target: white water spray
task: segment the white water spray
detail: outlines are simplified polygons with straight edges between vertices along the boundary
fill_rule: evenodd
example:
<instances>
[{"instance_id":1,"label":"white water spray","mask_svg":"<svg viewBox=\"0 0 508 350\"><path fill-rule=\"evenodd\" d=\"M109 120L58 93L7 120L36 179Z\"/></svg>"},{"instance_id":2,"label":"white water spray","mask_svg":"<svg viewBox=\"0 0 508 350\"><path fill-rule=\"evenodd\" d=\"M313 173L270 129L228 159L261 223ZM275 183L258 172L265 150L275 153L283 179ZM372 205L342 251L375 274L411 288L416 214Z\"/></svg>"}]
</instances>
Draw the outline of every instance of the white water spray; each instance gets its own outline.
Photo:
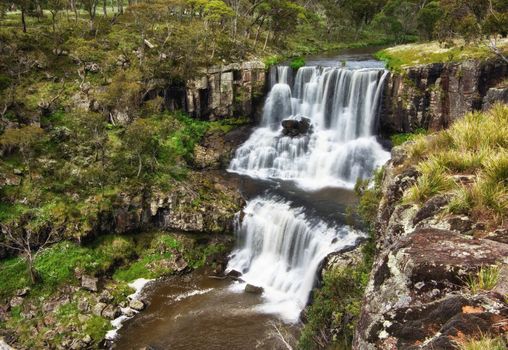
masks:
<instances>
[{"instance_id":1,"label":"white water spray","mask_svg":"<svg viewBox=\"0 0 508 350\"><path fill-rule=\"evenodd\" d=\"M362 69L307 67L300 68L294 78L289 67L275 67L270 72L270 92L265 103L261 124L238 150L230 165L229 171L247 175L255 178L291 180L305 190L314 190L326 187L353 187L357 179L370 177L374 169L388 160L389 154L378 143L375 136L377 117L382 90L387 73L384 69ZM238 244L227 267L243 273L242 279L251 284L263 287L266 301L260 308L264 312L278 313L285 321L295 322L308 300L320 262L330 253L355 244L360 234L349 227L332 225L306 215L304 209L275 196L267 195L249 201L244 211L244 217L237 230ZM308 118L312 126L309 132L291 137L283 135L281 122L286 119L300 120L301 116Z\"/></svg>"},{"instance_id":2,"label":"white water spray","mask_svg":"<svg viewBox=\"0 0 508 350\"><path fill-rule=\"evenodd\" d=\"M230 165L229 171L265 179L271 178L295 181L301 188L313 190L326 187L353 187L357 179L370 177L374 169L387 161L390 155L376 142L375 131L380 99L387 72L382 69L362 69L303 67L298 70L291 88L291 70L287 67L278 67L275 74L271 74L271 79L277 79L270 92L265 104L261 125L239 149ZM282 136L281 120L301 116L311 119L312 133L296 137Z\"/></svg>"}]
</instances>

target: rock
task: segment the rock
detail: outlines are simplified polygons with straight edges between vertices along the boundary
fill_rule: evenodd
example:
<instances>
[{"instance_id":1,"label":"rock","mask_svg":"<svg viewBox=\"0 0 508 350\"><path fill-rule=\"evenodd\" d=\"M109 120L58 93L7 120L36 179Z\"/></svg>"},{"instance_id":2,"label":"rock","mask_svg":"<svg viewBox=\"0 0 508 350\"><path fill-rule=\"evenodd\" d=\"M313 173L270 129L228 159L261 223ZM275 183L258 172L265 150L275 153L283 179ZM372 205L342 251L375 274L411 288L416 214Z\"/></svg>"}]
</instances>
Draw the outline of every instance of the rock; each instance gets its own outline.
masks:
<instances>
[{"instance_id":1,"label":"rock","mask_svg":"<svg viewBox=\"0 0 508 350\"><path fill-rule=\"evenodd\" d=\"M121 315L121 313L120 309L111 305L108 305L102 312L102 316L108 319L112 320L116 318Z\"/></svg>"},{"instance_id":2,"label":"rock","mask_svg":"<svg viewBox=\"0 0 508 350\"><path fill-rule=\"evenodd\" d=\"M508 262L508 245L483 239L474 239L452 231L428 229L419 229L401 236L393 245L383 251L377 258L364 297L362 309L355 336L354 349L389 348L388 342L395 342L400 349L411 348L432 338L432 344L425 348L452 349L453 339L460 333L473 336L483 333L495 332L495 325L499 316L508 318L508 312L496 298L485 294L475 295L464 295L460 293L468 276L475 274L480 267Z\"/></svg>"},{"instance_id":3,"label":"rock","mask_svg":"<svg viewBox=\"0 0 508 350\"><path fill-rule=\"evenodd\" d=\"M98 290L98 285L97 287L98 282L98 278L92 276L84 275L81 278L81 286L82 288L93 292L97 292Z\"/></svg>"},{"instance_id":4,"label":"rock","mask_svg":"<svg viewBox=\"0 0 508 350\"><path fill-rule=\"evenodd\" d=\"M255 286L250 284L246 284L244 291L247 293L258 294L262 294L264 291L265 290L261 287Z\"/></svg>"},{"instance_id":5,"label":"rock","mask_svg":"<svg viewBox=\"0 0 508 350\"><path fill-rule=\"evenodd\" d=\"M281 122L283 128L282 133L286 136L295 137L304 135L308 134L311 128L311 124L310 119L306 118L302 116L297 116L296 118L286 119Z\"/></svg>"},{"instance_id":6,"label":"rock","mask_svg":"<svg viewBox=\"0 0 508 350\"><path fill-rule=\"evenodd\" d=\"M77 305L78 309L82 312L85 313L90 311L90 306L87 298L82 298L78 301Z\"/></svg>"},{"instance_id":7,"label":"rock","mask_svg":"<svg viewBox=\"0 0 508 350\"><path fill-rule=\"evenodd\" d=\"M0 350L15 350L14 348L10 346L4 341L3 337L0 337Z\"/></svg>"},{"instance_id":8,"label":"rock","mask_svg":"<svg viewBox=\"0 0 508 350\"><path fill-rule=\"evenodd\" d=\"M503 87L505 88L490 88L487 92L483 100L483 104L482 109L485 111L491 108L496 103L503 103L508 104L508 87Z\"/></svg>"},{"instance_id":9,"label":"rock","mask_svg":"<svg viewBox=\"0 0 508 350\"><path fill-rule=\"evenodd\" d=\"M109 303L114 299L110 292L107 290L103 290L100 295L99 298L99 300L100 302Z\"/></svg>"},{"instance_id":10,"label":"rock","mask_svg":"<svg viewBox=\"0 0 508 350\"><path fill-rule=\"evenodd\" d=\"M104 303L100 302L95 305L94 305L92 309L92 313L97 316L102 316L102 313L103 311L108 305Z\"/></svg>"},{"instance_id":11,"label":"rock","mask_svg":"<svg viewBox=\"0 0 508 350\"><path fill-rule=\"evenodd\" d=\"M140 300L136 299L129 301L129 307L137 311L141 311L145 308L145 304Z\"/></svg>"},{"instance_id":12,"label":"rock","mask_svg":"<svg viewBox=\"0 0 508 350\"><path fill-rule=\"evenodd\" d=\"M242 273L236 270L232 270L227 273L227 277L236 278L234 279L241 277L242 275Z\"/></svg>"},{"instance_id":13,"label":"rock","mask_svg":"<svg viewBox=\"0 0 508 350\"><path fill-rule=\"evenodd\" d=\"M15 295L20 297L24 297L28 295L30 291L30 288L26 287L21 289L20 289L15 292Z\"/></svg>"},{"instance_id":14,"label":"rock","mask_svg":"<svg viewBox=\"0 0 508 350\"><path fill-rule=\"evenodd\" d=\"M10 299L9 306L12 308L17 307L23 304L24 299L22 297L16 296Z\"/></svg>"},{"instance_id":15,"label":"rock","mask_svg":"<svg viewBox=\"0 0 508 350\"><path fill-rule=\"evenodd\" d=\"M92 62L88 62L90 63L86 63L84 67L85 71L87 71L91 73L96 73L100 71L101 69L99 65L99 64Z\"/></svg>"},{"instance_id":16,"label":"rock","mask_svg":"<svg viewBox=\"0 0 508 350\"><path fill-rule=\"evenodd\" d=\"M90 335L86 334L82 339L83 343L88 344L90 344L93 340Z\"/></svg>"},{"instance_id":17,"label":"rock","mask_svg":"<svg viewBox=\"0 0 508 350\"><path fill-rule=\"evenodd\" d=\"M455 120L461 117L468 112L482 108L487 109L496 101L506 100L507 94L503 87L491 89L500 79L508 74L508 64L500 60L493 60L453 62L449 63L435 63L404 68L401 73L392 73L387 79L384 95L381 105L380 122L380 129L387 133L413 132L419 128L436 130L448 127Z\"/></svg>"}]
</instances>

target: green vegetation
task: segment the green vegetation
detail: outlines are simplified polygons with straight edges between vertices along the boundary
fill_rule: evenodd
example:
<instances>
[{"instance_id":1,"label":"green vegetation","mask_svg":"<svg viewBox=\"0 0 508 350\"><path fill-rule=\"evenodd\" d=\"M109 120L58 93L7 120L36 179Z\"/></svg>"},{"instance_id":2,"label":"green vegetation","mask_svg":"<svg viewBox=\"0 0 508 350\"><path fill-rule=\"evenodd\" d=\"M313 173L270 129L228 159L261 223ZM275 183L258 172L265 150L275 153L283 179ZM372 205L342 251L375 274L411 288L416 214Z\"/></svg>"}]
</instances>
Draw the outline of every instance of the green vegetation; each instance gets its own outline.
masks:
<instances>
[{"instance_id":1,"label":"green vegetation","mask_svg":"<svg viewBox=\"0 0 508 350\"><path fill-rule=\"evenodd\" d=\"M300 68L305 65L305 61L303 57L297 57L293 59L292 59L290 63L290 67L295 70L299 69Z\"/></svg>"},{"instance_id":2,"label":"green vegetation","mask_svg":"<svg viewBox=\"0 0 508 350\"><path fill-rule=\"evenodd\" d=\"M395 146L399 146L406 142L413 140L419 135L423 135L427 133L428 132L424 129L416 129L414 132L410 133L402 133L394 134L390 136L390 139L394 147Z\"/></svg>"},{"instance_id":3,"label":"green vegetation","mask_svg":"<svg viewBox=\"0 0 508 350\"><path fill-rule=\"evenodd\" d=\"M406 202L422 203L437 194L449 193L452 198L447 210L453 213L470 215L471 217L495 224L504 221L508 212L508 182L506 181L508 172L508 107L504 105L497 105L488 112L478 112L469 114L455 122L449 129L427 136L418 136L413 143L407 146L409 156L406 160L406 165L415 165L421 174L416 184L406 192L405 197ZM468 181L460 181L460 176L467 176Z\"/></svg>"},{"instance_id":4,"label":"green vegetation","mask_svg":"<svg viewBox=\"0 0 508 350\"><path fill-rule=\"evenodd\" d=\"M363 245L357 262L349 267L340 267L327 271L324 276L321 288L314 290L313 301L306 313L307 322L302 331L298 345L300 350L328 348L345 349L351 348L354 332L359 315L362 298L369 279L375 253L374 225L378 207L382 196L381 191L381 184L384 172L381 167L371 180L358 180L354 191L359 195L360 201L357 208L358 213L369 230L369 238Z\"/></svg>"},{"instance_id":5,"label":"green vegetation","mask_svg":"<svg viewBox=\"0 0 508 350\"><path fill-rule=\"evenodd\" d=\"M397 71L410 66L440 62L458 62L470 59L485 59L495 57L495 52L489 47L489 43L480 42L466 43L462 40L458 39L454 42L446 44L435 41L430 43L408 44L394 47L382 50L376 53L377 58L386 62L388 68ZM504 40L498 44L498 48L507 55L508 53L508 41Z\"/></svg>"},{"instance_id":6,"label":"green vegetation","mask_svg":"<svg viewBox=\"0 0 508 350\"><path fill-rule=\"evenodd\" d=\"M26 271L26 267L21 258L13 258L0 261L0 300L7 300L19 290L30 286L28 296L24 298L22 305L12 308L8 319L0 325L0 330L5 329L16 330L19 344L31 348L45 347L48 343L54 346L61 343L64 335L76 339L81 339L87 334L91 339L89 346L98 347L105 334L111 327L110 321L103 317L92 314L83 315L83 311L78 308L78 300L87 300L91 303L96 302L96 296L92 293L82 289L69 293L69 286L79 286L78 275L85 274L101 277L112 298L112 302L116 305L126 301L127 296L133 291L126 283L138 278L155 278L175 273L175 259L181 256L187 265L194 268L203 266L209 257L217 252L224 253L227 248L221 243L198 243L198 238L192 235L173 234L164 232L146 232L122 236L114 235L102 236L87 244L82 245L67 241L55 244L47 248L35 259L34 266L41 278L41 283L31 284ZM61 301L62 297L69 302L61 302L50 318L43 310L45 304L54 300ZM45 335L56 325L66 330L66 334L58 334L49 340ZM39 324L45 324L43 330L34 334L31 328ZM24 316L28 310L35 310L31 317Z\"/></svg>"},{"instance_id":7,"label":"green vegetation","mask_svg":"<svg viewBox=\"0 0 508 350\"><path fill-rule=\"evenodd\" d=\"M487 291L495 288L498 282L499 278L500 270L499 266L484 266L474 275L470 276L466 279L466 283L471 293L476 294L481 291Z\"/></svg>"},{"instance_id":8,"label":"green vegetation","mask_svg":"<svg viewBox=\"0 0 508 350\"><path fill-rule=\"evenodd\" d=\"M505 340L501 337L493 337L486 335L479 338L471 338L464 341L458 341L457 344L459 350L504 350L507 348L507 344Z\"/></svg>"}]
</instances>

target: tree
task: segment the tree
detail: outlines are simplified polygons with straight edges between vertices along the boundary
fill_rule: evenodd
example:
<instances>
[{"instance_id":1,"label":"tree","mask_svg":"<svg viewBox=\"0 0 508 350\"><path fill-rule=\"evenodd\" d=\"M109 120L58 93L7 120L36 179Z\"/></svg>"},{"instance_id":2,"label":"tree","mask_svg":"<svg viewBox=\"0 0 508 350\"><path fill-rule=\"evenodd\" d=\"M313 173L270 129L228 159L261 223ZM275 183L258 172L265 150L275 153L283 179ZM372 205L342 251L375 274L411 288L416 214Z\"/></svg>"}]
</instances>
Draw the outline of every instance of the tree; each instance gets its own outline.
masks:
<instances>
[{"instance_id":1,"label":"tree","mask_svg":"<svg viewBox=\"0 0 508 350\"><path fill-rule=\"evenodd\" d=\"M18 225L13 225L0 224L0 231L3 237L0 241L0 245L10 250L18 252L26 263L30 281L34 284L40 279L34 265L35 260L45 247L54 242L53 231L49 229L46 234L46 230L37 229L31 229L30 225L26 225L28 221L33 220L33 217L29 214L22 216Z\"/></svg>"},{"instance_id":2,"label":"tree","mask_svg":"<svg viewBox=\"0 0 508 350\"><path fill-rule=\"evenodd\" d=\"M82 5L87 12L89 16L90 20L90 31L94 31L94 22L96 15L96 11L99 1L100 0L80 0Z\"/></svg>"},{"instance_id":3,"label":"tree","mask_svg":"<svg viewBox=\"0 0 508 350\"><path fill-rule=\"evenodd\" d=\"M137 163L136 177L139 178L144 168L153 169L157 161L157 156L160 146L159 142L156 136L157 132L156 128L151 124L150 120L140 118L131 123L125 130L123 146L124 155L129 160Z\"/></svg>"},{"instance_id":4,"label":"tree","mask_svg":"<svg viewBox=\"0 0 508 350\"><path fill-rule=\"evenodd\" d=\"M46 6L49 11L50 11L52 18L52 28L54 33L55 33L55 29L56 19L58 12L62 11L65 8L66 4L66 0L47 0Z\"/></svg>"},{"instance_id":5,"label":"tree","mask_svg":"<svg viewBox=\"0 0 508 350\"><path fill-rule=\"evenodd\" d=\"M44 131L39 126L29 125L17 129L11 128L6 130L0 138L0 146L4 147L11 150L18 150L22 156L23 161L28 171L31 180L31 164L34 160L37 147L41 141L42 136L44 135Z\"/></svg>"},{"instance_id":6,"label":"tree","mask_svg":"<svg viewBox=\"0 0 508 350\"><path fill-rule=\"evenodd\" d=\"M432 1L425 5L418 13L417 19L417 23L418 29L420 33L425 39L430 40L433 38L435 28L442 15L442 12L438 1Z\"/></svg>"},{"instance_id":7,"label":"tree","mask_svg":"<svg viewBox=\"0 0 508 350\"><path fill-rule=\"evenodd\" d=\"M15 2L16 6L18 6L21 13L21 20L23 32L27 33L26 17L31 8L34 4L31 0L19 0Z\"/></svg>"}]
</instances>

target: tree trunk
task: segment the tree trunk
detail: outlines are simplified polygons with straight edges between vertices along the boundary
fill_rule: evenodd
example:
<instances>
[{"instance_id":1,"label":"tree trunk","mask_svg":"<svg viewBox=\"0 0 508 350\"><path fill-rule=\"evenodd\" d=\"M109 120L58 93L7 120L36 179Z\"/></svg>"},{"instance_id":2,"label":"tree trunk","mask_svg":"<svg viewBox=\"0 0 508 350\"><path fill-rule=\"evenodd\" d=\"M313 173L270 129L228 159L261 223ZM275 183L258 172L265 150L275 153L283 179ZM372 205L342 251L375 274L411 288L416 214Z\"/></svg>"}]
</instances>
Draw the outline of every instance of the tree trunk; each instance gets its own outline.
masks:
<instances>
[{"instance_id":1,"label":"tree trunk","mask_svg":"<svg viewBox=\"0 0 508 350\"><path fill-rule=\"evenodd\" d=\"M106 18L107 16L107 0L103 0L103 13Z\"/></svg>"},{"instance_id":2,"label":"tree trunk","mask_svg":"<svg viewBox=\"0 0 508 350\"><path fill-rule=\"evenodd\" d=\"M36 284L38 280L38 275L36 270L34 266L33 258L31 254L32 253L28 253L26 261L27 262L27 266L30 279L30 280L32 284Z\"/></svg>"},{"instance_id":3,"label":"tree trunk","mask_svg":"<svg viewBox=\"0 0 508 350\"><path fill-rule=\"evenodd\" d=\"M139 178L140 174L141 174L142 166L142 159L140 154L138 154L138 169L136 177Z\"/></svg>"},{"instance_id":4,"label":"tree trunk","mask_svg":"<svg viewBox=\"0 0 508 350\"><path fill-rule=\"evenodd\" d=\"M56 14L55 12L51 12L52 18L52 25L53 33L55 33L55 26Z\"/></svg>"},{"instance_id":5,"label":"tree trunk","mask_svg":"<svg viewBox=\"0 0 508 350\"><path fill-rule=\"evenodd\" d=\"M121 14L123 14L123 0L117 0L118 8L118 12Z\"/></svg>"},{"instance_id":6,"label":"tree trunk","mask_svg":"<svg viewBox=\"0 0 508 350\"><path fill-rule=\"evenodd\" d=\"M22 7L21 12L21 17L23 32L26 33L27 31L25 15L25 11Z\"/></svg>"}]
</instances>

